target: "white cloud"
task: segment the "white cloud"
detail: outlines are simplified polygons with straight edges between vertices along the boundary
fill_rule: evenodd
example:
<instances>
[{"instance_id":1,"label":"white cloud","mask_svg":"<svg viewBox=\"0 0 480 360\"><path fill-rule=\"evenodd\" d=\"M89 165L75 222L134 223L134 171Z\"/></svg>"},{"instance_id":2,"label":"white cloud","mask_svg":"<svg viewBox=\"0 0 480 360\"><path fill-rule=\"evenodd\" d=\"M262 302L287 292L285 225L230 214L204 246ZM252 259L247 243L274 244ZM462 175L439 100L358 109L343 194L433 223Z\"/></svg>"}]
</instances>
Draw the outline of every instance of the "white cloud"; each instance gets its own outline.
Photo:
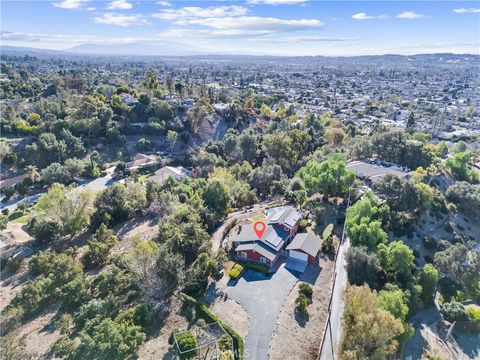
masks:
<instances>
[{"instance_id":1,"label":"white cloud","mask_svg":"<svg viewBox=\"0 0 480 360\"><path fill-rule=\"evenodd\" d=\"M130 3L129 3L125 0L113 0L112 2L108 4L107 8L110 9L127 10L132 8L134 6Z\"/></svg>"},{"instance_id":2,"label":"white cloud","mask_svg":"<svg viewBox=\"0 0 480 360\"><path fill-rule=\"evenodd\" d=\"M468 13L480 13L480 8L458 8L453 10L454 12L459 14Z\"/></svg>"},{"instance_id":3,"label":"white cloud","mask_svg":"<svg viewBox=\"0 0 480 360\"><path fill-rule=\"evenodd\" d=\"M206 26L214 29L225 30L229 29L257 31L268 33L304 30L322 27L325 25L320 21L315 19L283 19L268 17L244 16L240 17L231 17L213 18L195 19L176 21L176 24L182 25L189 24Z\"/></svg>"},{"instance_id":4,"label":"white cloud","mask_svg":"<svg viewBox=\"0 0 480 360\"><path fill-rule=\"evenodd\" d=\"M95 17L93 18L96 23L102 24L115 25L125 27L133 25L147 25L151 24L140 15L141 14L125 15L117 13L106 13L101 16Z\"/></svg>"},{"instance_id":5,"label":"white cloud","mask_svg":"<svg viewBox=\"0 0 480 360\"><path fill-rule=\"evenodd\" d=\"M77 9L82 7L84 3L88 2L90 0L65 0L58 2L54 2L53 5L54 7L66 9Z\"/></svg>"},{"instance_id":6,"label":"white cloud","mask_svg":"<svg viewBox=\"0 0 480 360\"><path fill-rule=\"evenodd\" d=\"M213 18L229 16L239 16L244 15L248 12L247 8L240 6L232 5L234 6L223 6L202 8L200 7L185 7L177 9L166 9L152 15L154 17L159 19L172 21L177 20L197 18Z\"/></svg>"},{"instance_id":7,"label":"white cloud","mask_svg":"<svg viewBox=\"0 0 480 360\"><path fill-rule=\"evenodd\" d=\"M233 29L202 29L180 28L172 28L158 34L158 36L168 38L174 38L185 39L190 38L203 39L209 39L216 38L214 39L225 38L237 38L254 37L259 36L268 35L272 33L272 31L262 30Z\"/></svg>"},{"instance_id":8,"label":"white cloud","mask_svg":"<svg viewBox=\"0 0 480 360\"><path fill-rule=\"evenodd\" d=\"M85 9L88 11L94 11L97 9L94 7L89 7Z\"/></svg>"},{"instance_id":9,"label":"white cloud","mask_svg":"<svg viewBox=\"0 0 480 360\"><path fill-rule=\"evenodd\" d=\"M385 15L375 15L377 16L368 15L364 12L362 12L352 15L352 19L359 20L364 21L362 20L380 19L385 19L388 17Z\"/></svg>"},{"instance_id":10,"label":"white cloud","mask_svg":"<svg viewBox=\"0 0 480 360\"><path fill-rule=\"evenodd\" d=\"M304 3L308 0L248 0L246 1L250 4L258 4L277 5L284 5L299 4Z\"/></svg>"},{"instance_id":11,"label":"white cloud","mask_svg":"<svg viewBox=\"0 0 480 360\"><path fill-rule=\"evenodd\" d=\"M410 11L405 11L407 12L403 12L397 15L397 18L404 19L419 19L424 17L424 15L419 13L417 13Z\"/></svg>"},{"instance_id":12,"label":"white cloud","mask_svg":"<svg viewBox=\"0 0 480 360\"><path fill-rule=\"evenodd\" d=\"M155 3L158 5L168 7L172 6L172 3L168 1L159 1Z\"/></svg>"},{"instance_id":13,"label":"white cloud","mask_svg":"<svg viewBox=\"0 0 480 360\"><path fill-rule=\"evenodd\" d=\"M262 42L271 43L269 42L278 43L289 43L312 42L344 42L357 41L361 39L358 37L334 37L315 35L304 35L302 36L296 36L274 37L265 37L250 39L247 41L256 42Z\"/></svg>"}]
</instances>

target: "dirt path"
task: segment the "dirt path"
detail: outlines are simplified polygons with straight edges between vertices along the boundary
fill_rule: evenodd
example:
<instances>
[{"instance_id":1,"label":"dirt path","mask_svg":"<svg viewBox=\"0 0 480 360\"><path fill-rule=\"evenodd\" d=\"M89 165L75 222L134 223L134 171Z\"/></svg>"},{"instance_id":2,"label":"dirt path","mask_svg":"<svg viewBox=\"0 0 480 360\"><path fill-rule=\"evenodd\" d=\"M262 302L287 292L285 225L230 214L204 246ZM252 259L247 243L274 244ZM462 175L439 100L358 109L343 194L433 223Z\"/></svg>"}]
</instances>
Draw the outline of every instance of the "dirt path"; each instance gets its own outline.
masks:
<instances>
[{"instance_id":1,"label":"dirt path","mask_svg":"<svg viewBox=\"0 0 480 360\"><path fill-rule=\"evenodd\" d=\"M277 319L277 325L270 346L269 358L272 360L294 359L299 360L314 360L318 359L318 352L328 314L328 307L334 263L332 260L322 259L319 267L312 268L310 265L290 293ZM298 295L299 285L304 282L309 283L312 287L313 291L312 302L309 306L307 315L300 314L295 309L295 300Z\"/></svg>"},{"instance_id":2,"label":"dirt path","mask_svg":"<svg viewBox=\"0 0 480 360\"><path fill-rule=\"evenodd\" d=\"M8 244L14 244L12 243L20 244L29 242L34 239L22 228L26 225L14 221L10 221L7 225L6 229L2 230L0 233L0 238Z\"/></svg>"}]
</instances>

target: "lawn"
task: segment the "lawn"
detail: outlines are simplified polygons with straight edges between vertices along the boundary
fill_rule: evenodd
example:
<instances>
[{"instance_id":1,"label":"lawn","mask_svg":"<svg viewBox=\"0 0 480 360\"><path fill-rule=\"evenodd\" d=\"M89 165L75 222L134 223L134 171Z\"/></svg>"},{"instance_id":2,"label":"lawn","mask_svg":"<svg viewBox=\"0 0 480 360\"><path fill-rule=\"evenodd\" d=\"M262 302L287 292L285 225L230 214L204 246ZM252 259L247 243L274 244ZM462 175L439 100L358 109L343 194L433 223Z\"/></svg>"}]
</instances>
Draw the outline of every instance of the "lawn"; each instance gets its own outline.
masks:
<instances>
[{"instance_id":1,"label":"lawn","mask_svg":"<svg viewBox=\"0 0 480 360\"><path fill-rule=\"evenodd\" d=\"M27 224L30 217L30 213L28 213L24 215L16 218L10 221L18 223Z\"/></svg>"},{"instance_id":2,"label":"lawn","mask_svg":"<svg viewBox=\"0 0 480 360\"><path fill-rule=\"evenodd\" d=\"M9 223L10 221L18 223L26 224L28 221L31 214L28 212L24 212L20 210L16 210L14 211L8 215L8 219Z\"/></svg>"},{"instance_id":3,"label":"lawn","mask_svg":"<svg viewBox=\"0 0 480 360\"><path fill-rule=\"evenodd\" d=\"M261 221L265 221L266 219L265 213L261 212L256 215L250 218L252 222Z\"/></svg>"}]
</instances>

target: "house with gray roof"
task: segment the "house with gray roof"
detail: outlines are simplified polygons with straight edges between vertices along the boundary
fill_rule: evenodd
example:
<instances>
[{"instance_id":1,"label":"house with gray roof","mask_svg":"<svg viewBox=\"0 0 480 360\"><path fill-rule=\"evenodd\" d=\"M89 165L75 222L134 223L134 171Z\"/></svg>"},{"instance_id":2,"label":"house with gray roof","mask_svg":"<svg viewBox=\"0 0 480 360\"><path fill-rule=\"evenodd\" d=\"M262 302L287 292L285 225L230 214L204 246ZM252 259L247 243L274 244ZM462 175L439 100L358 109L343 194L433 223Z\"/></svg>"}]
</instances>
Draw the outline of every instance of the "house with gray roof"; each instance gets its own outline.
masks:
<instances>
[{"instance_id":1,"label":"house with gray roof","mask_svg":"<svg viewBox=\"0 0 480 360\"><path fill-rule=\"evenodd\" d=\"M229 236L229 240L236 253L236 257L241 260L260 263L270 267L274 266L277 260L283 255L289 255L285 248L294 238L297 234L299 223L302 217L301 213L291 206L283 206L270 209L266 211L266 230L259 238L254 230L254 224L250 222L241 224L233 230ZM296 255L295 250L291 254ZM307 257L304 261L308 261Z\"/></svg>"},{"instance_id":2,"label":"house with gray roof","mask_svg":"<svg viewBox=\"0 0 480 360\"><path fill-rule=\"evenodd\" d=\"M191 177L192 173L184 167L180 166L176 167L166 166L157 170L156 172L147 180L162 184L168 177L172 177L177 180L181 181L187 177Z\"/></svg>"},{"instance_id":3,"label":"house with gray roof","mask_svg":"<svg viewBox=\"0 0 480 360\"><path fill-rule=\"evenodd\" d=\"M306 233L298 233L290 244L285 248L288 252L289 257L302 261L307 261L311 264L314 264L322 245L322 239L310 232Z\"/></svg>"}]
</instances>

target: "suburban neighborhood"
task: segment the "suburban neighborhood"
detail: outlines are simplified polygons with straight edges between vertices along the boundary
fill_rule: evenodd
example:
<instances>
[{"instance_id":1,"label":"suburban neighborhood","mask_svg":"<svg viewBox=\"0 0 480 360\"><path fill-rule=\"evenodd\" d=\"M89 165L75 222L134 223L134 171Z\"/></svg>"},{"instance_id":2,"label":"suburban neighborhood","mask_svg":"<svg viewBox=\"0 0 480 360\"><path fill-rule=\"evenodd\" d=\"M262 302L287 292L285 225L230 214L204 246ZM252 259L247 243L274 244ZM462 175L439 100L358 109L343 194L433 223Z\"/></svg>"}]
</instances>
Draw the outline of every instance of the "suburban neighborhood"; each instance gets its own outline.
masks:
<instances>
[{"instance_id":1,"label":"suburban neighborhood","mask_svg":"<svg viewBox=\"0 0 480 360\"><path fill-rule=\"evenodd\" d=\"M478 4L470 1L388 2L286 0L204 1L55 0L2 2L0 66L0 360L64 359L69 360L455 360L480 359L480 69Z\"/></svg>"}]
</instances>

